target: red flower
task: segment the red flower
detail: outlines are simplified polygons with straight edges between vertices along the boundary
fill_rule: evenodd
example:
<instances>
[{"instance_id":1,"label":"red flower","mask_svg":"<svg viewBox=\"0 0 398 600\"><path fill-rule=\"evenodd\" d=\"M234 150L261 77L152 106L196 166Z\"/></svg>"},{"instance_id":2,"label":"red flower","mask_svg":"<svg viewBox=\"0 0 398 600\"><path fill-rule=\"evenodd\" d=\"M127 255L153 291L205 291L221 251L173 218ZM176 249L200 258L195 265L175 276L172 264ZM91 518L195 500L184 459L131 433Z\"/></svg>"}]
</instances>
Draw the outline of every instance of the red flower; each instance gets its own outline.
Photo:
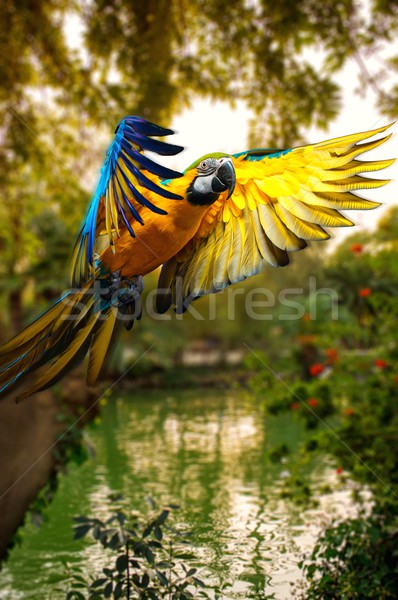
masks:
<instances>
[{"instance_id":1,"label":"red flower","mask_svg":"<svg viewBox=\"0 0 398 600\"><path fill-rule=\"evenodd\" d=\"M367 288L361 288L358 293L360 297L367 297L371 296L372 292L372 291L370 287L365 287Z\"/></svg>"},{"instance_id":2,"label":"red flower","mask_svg":"<svg viewBox=\"0 0 398 600\"><path fill-rule=\"evenodd\" d=\"M352 408L348 407L349 408L344 409L343 413L348 416L350 416L354 414L354 410Z\"/></svg>"},{"instance_id":3,"label":"red flower","mask_svg":"<svg viewBox=\"0 0 398 600\"><path fill-rule=\"evenodd\" d=\"M320 374L324 371L325 367L323 364L319 363L315 363L311 365L310 364L309 371L310 375L314 377L315 377Z\"/></svg>"},{"instance_id":4,"label":"red flower","mask_svg":"<svg viewBox=\"0 0 398 600\"><path fill-rule=\"evenodd\" d=\"M398 375L397 375L395 376L394 377L394 382L398 384Z\"/></svg>"},{"instance_id":5,"label":"red flower","mask_svg":"<svg viewBox=\"0 0 398 600\"><path fill-rule=\"evenodd\" d=\"M290 405L290 409L294 411L299 409L300 407L300 403L298 402L294 402Z\"/></svg>"},{"instance_id":6,"label":"red flower","mask_svg":"<svg viewBox=\"0 0 398 600\"><path fill-rule=\"evenodd\" d=\"M361 254L363 250L363 245L360 243L356 243L352 244L350 249L353 254Z\"/></svg>"},{"instance_id":7,"label":"red flower","mask_svg":"<svg viewBox=\"0 0 398 600\"><path fill-rule=\"evenodd\" d=\"M316 407L319 403L319 401L315 398L312 398L308 399L307 403L312 407Z\"/></svg>"},{"instance_id":8,"label":"red flower","mask_svg":"<svg viewBox=\"0 0 398 600\"><path fill-rule=\"evenodd\" d=\"M333 364L337 362L338 358L338 352L334 348L330 348L325 350L326 357L329 364Z\"/></svg>"},{"instance_id":9,"label":"red flower","mask_svg":"<svg viewBox=\"0 0 398 600\"><path fill-rule=\"evenodd\" d=\"M336 470L337 475L338 474L341 474L343 471L343 467L339 466Z\"/></svg>"},{"instance_id":10,"label":"red flower","mask_svg":"<svg viewBox=\"0 0 398 600\"><path fill-rule=\"evenodd\" d=\"M381 359L375 359L374 364L375 366L379 368L384 369L388 367L388 363L385 360Z\"/></svg>"}]
</instances>

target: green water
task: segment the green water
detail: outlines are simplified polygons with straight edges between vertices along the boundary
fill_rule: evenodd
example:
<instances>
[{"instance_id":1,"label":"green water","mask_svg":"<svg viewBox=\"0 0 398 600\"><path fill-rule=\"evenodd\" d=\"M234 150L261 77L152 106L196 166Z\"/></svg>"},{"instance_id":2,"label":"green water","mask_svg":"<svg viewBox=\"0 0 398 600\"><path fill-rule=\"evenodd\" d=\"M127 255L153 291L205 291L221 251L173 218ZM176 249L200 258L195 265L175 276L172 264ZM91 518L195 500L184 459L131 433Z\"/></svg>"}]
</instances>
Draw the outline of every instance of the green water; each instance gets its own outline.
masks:
<instances>
[{"instance_id":1,"label":"green water","mask_svg":"<svg viewBox=\"0 0 398 600\"><path fill-rule=\"evenodd\" d=\"M254 586L276 594L276 598L292 598L290 583L301 577L297 564L304 550L310 550L320 526L337 510L348 503L348 491L341 488L321 498L319 508L303 510L279 495L284 479L291 473L320 482L337 483L335 471L325 462L304 462L297 452L300 441L306 435L299 423L289 415L265 419L259 404L242 394L196 390L188 392L141 392L111 399L103 408L101 422L89 428L89 436L97 455L79 467L73 465L62 479L56 497L48 511L46 521L39 530L29 523L22 532L22 544L14 549L0 576L0 596L1 600L63 598L48 582L49 574L63 573L62 561L79 562L91 573L101 564L98 546L72 540L72 517L79 514L104 515L109 493L115 491L123 493L132 508L141 506L144 496L151 496L160 504L171 502L181 505L176 519L194 533L192 539L204 579L213 582L221 580L225 585L225 598L263 597L251 595ZM267 458L271 447L285 442L292 451L282 461L272 462Z\"/></svg>"}]
</instances>

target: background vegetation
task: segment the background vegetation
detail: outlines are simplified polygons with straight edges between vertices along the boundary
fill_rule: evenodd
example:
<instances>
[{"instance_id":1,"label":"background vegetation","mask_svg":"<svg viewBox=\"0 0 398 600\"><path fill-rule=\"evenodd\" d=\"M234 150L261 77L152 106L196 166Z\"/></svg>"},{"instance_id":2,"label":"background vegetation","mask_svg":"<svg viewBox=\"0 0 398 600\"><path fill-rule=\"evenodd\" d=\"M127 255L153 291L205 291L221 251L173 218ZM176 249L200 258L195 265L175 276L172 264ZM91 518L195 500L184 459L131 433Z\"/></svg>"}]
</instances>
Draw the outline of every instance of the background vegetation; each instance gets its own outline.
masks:
<instances>
[{"instance_id":1,"label":"background vegetation","mask_svg":"<svg viewBox=\"0 0 398 600\"><path fill-rule=\"evenodd\" d=\"M398 325L398 283L396 271L398 211L394 208L372 234L361 232L350 237L332 254L321 269L313 268L319 285L339 290L339 320L334 322L330 317L313 319L307 311L301 320L293 322L294 328L281 321L271 352L258 350L247 357L246 366L257 373L251 381L251 390L263 398L267 409L272 414L288 411L314 432L312 438L306 441L302 449L303 453L325 452L334 456L338 475L352 477L372 491L373 505L364 504L357 518L333 524L322 534L312 553L301 564L309 584L300 598L392 598L396 596L398 543L397 530L398 502L396 441L398 437L398 347L395 333ZM300 501L308 501L310 489L303 499L302 488L309 483L296 480L286 481L287 493ZM320 296L313 301L320 311L324 308ZM287 354L281 350L280 341L291 350ZM310 293L302 303L307 307L311 302Z\"/></svg>"}]
</instances>

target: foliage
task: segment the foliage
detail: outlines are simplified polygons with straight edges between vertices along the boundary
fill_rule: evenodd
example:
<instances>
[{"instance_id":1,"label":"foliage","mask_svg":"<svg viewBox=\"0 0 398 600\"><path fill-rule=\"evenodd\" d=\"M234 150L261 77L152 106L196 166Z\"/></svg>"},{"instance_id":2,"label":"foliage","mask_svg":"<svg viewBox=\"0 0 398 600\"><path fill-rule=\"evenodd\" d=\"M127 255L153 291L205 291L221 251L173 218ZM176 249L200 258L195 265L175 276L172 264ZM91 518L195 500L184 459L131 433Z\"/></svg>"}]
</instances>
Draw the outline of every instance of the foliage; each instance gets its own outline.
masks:
<instances>
[{"instance_id":1,"label":"foliage","mask_svg":"<svg viewBox=\"0 0 398 600\"><path fill-rule=\"evenodd\" d=\"M350 237L332 254L321 272L314 271L320 286L329 286L339 292L339 319L313 319L306 315L293 327L281 323L278 335L292 348L287 356L272 354L272 372L267 366L271 360L267 349L261 348L247 358L246 365L254 374L250 388L264 400L267 411L272 414L289 411L293 417L303 422L312 431L312 437L304 442L301 452L327 454L334 458L338 478L352 478L372 492L372 503L365 504L357 517L332 524L321 534L312 553L301 561L306 581L301 584L301 598L391 598L396 597L398 544L398 463L394 449L398 438L398 345L395 333L398 325L398 293L396 281L397 227L397 212L394 208L372 235L364 233ZM284 492L291 498L304 502L312 497L309 483L293 477L286 484ZM355 499L360 501L362 496L356 492ZM307 297L303 305L309 305Z\"/></svg>"},{"instance_id":2,"label":"foliage","mask_svg":"<svg viewBox=\"0 0 398 600\"><path fill-rule=\"evenodd\" d=\"M66 595L67 600L88 598L93 600L103 598L146 598L154 600L167 597L171 600L185 600L202 597L209 598L202 580L197 577L197 569L186 565L182 560L188 554L180 550L185 538L177 530L166 524L171 512L179 507L171 505L158 512L157 507L153 504L153 512L144 519L141 514L127 512L120 507L121 496L113 495L110 499L113 507L111 516L104 521L97 518L75 517L75 541L84 538L89 532L103 549L104 565L101 573L86 580L81 567L72 565L68 584L69 590ZM55 591L64 591L59 588Z\"/></svg>"},{"instance_id":3,"label":"foliage","mask_svg":"<svg viewBox=\"0 0 398 600\"><path fill-rule=\"evenodd\" d=\"M394 528L385 516L374 514L368 518L360 518L350 519L329 527L322 533L309 559L300 563L309 584L301 598L308 600L322 598L326 600L343 599L357 600L367 598L375 598L382 599L395 598L398 585L398 533L396 518Z\"/></svg>"}]
</instances>

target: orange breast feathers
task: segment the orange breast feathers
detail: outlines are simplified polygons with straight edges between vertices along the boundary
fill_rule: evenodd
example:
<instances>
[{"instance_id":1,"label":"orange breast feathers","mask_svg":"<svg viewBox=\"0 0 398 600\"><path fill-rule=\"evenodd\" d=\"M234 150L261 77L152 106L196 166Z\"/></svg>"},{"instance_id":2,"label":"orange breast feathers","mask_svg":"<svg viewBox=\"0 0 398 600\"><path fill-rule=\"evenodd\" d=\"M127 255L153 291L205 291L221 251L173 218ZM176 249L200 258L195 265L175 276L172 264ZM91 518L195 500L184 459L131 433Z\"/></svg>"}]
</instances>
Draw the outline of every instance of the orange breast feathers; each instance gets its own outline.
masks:
<instances>
[{"instance_id":1,"label":"orange breast feathers","mask_svg":"<svg viewBox=\"0 0 398 600\"><path fill-rule=\"evenodd\" d=\"M182 196L183 200L169 200L155 194L143 187L139 191L154 204L168 213L167 215L159 215L131 200L144 222L143 227L134 220L131 221L136 237L132 237L125 227L120 233L120 237L115 237L114 243L115 253L108 245L100 255L101 265L111 272L120 271L122 276L129 277L147 274L163 264L182 249L195 235L209 206L193 206L186 199L186 191L196 174L195 168L182 177L170 182L168 189Z\"/></svg>"}]
</instances>

